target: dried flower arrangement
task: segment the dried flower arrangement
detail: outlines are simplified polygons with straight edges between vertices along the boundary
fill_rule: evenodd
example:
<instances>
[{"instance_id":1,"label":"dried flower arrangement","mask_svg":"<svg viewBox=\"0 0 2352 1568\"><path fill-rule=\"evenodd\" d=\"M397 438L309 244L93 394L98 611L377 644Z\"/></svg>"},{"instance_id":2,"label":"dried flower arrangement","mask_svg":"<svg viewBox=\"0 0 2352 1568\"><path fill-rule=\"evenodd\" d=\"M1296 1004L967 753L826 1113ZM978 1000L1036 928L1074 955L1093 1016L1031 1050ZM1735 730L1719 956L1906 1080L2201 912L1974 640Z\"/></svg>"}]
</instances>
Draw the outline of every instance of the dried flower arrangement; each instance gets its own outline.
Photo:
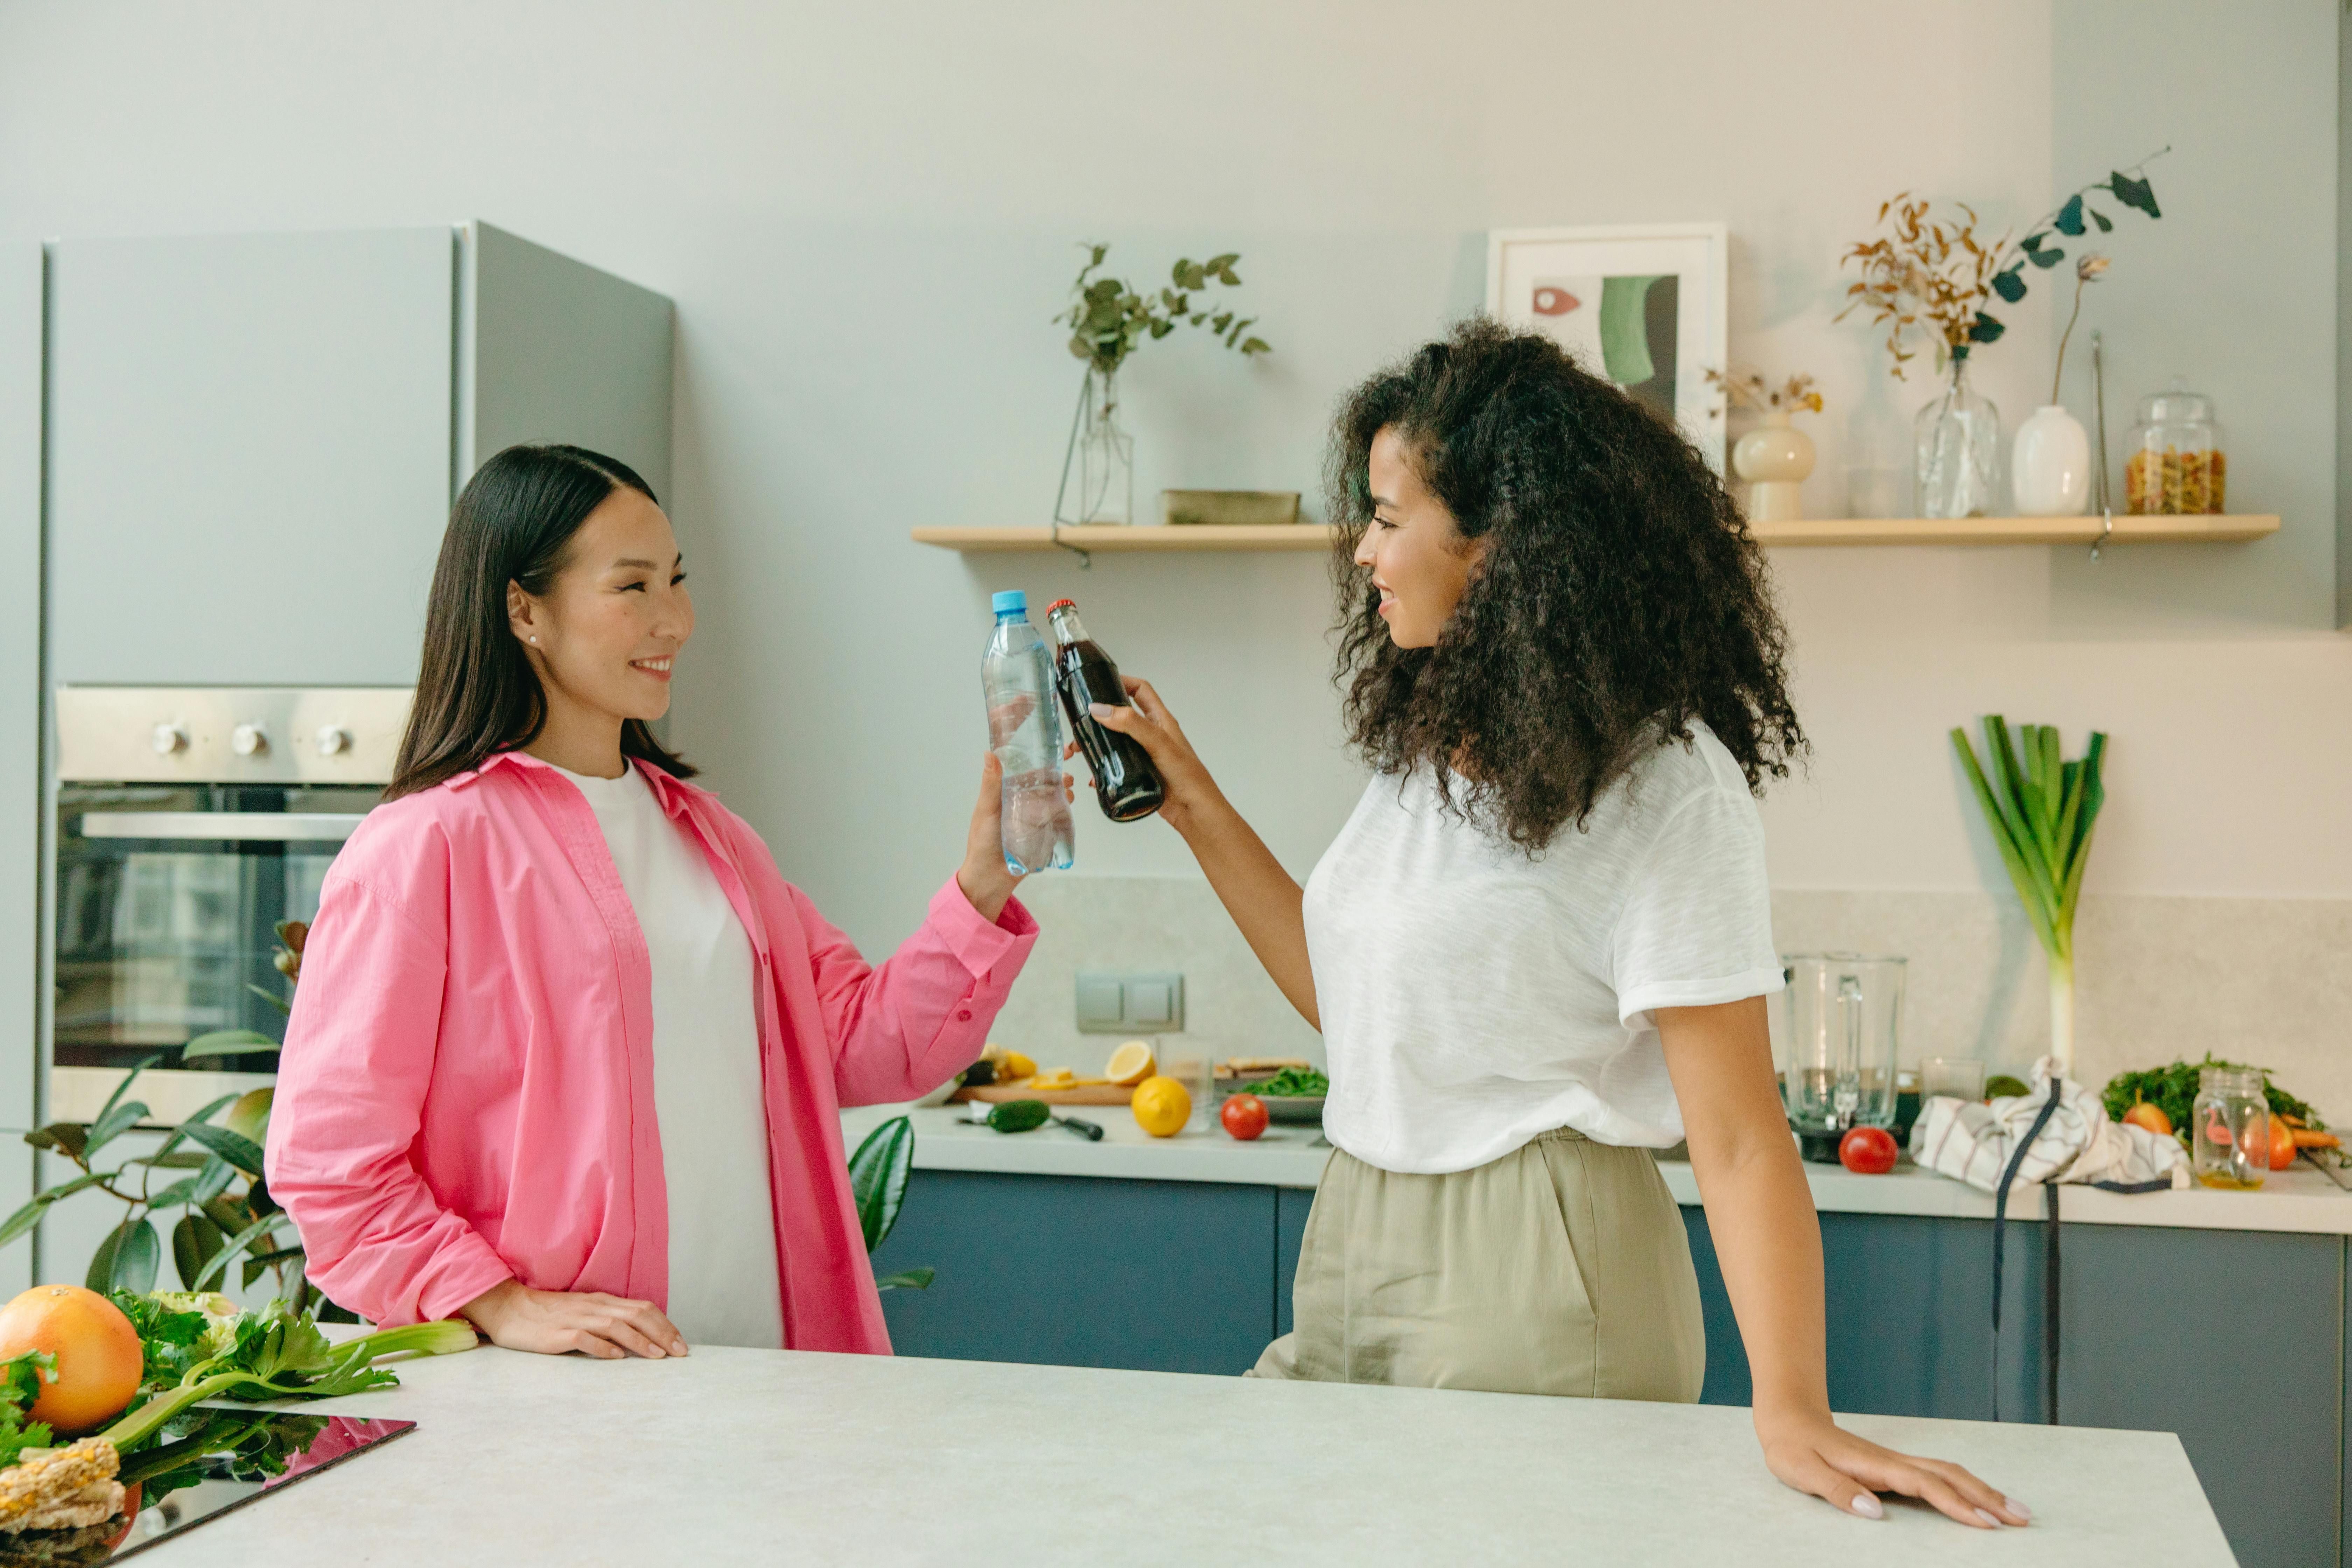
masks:
<instances>
[{"instance_id":1,"label":"dried flower arrangement","mask_svg":"<svg viewBox=\"0 0 2352 1568\"><path fill-rule=\"evenodd\" d=\"M1770 387L1759 371L1736 366L1729 374L1709 367L1703 372L1708 384L1724 391L1731 409L1761 413L1793 412L1801 409L1819 413L1824 403L1811 374L1794 374L1780 386Z\"/></svg>"},{"instance_id":2,"label":"dried flower arrangement","mask_svg":"<svg viewBox=\"0 0 2352 1568\"><path fill-rule=\"evenodd\" d=\"M1931 333L1938 372L1950 360L1965 359L1973 346L1997 342L2007 327L1984 308L1996 294L2006 303L2017 303L2027 294L2026 268L2051 268L2065 258L2064 249L2047 243L2052 233L2080 237L2094 224L2102 234L2114 230L2113 220L2085 200L2095 192L2105 192L2120 204L2160 219L2161 214L2143 168L2168 148L2076 191L2015 240L2013 231L1989 244L1977 238L1978 215L1968 204L1955 203L1958 219L1938 219L1928 202L1904 191L1882 205L1878 215L1879 238L1853 245L1841 260L1862 273L1847 289L1848 303L1836 319L1867 310L1873 326L1886 325L1891 374L1901 380L1916 353L1905 346L1905 335L1915 329Z\"/></svg>"}]
</instances>

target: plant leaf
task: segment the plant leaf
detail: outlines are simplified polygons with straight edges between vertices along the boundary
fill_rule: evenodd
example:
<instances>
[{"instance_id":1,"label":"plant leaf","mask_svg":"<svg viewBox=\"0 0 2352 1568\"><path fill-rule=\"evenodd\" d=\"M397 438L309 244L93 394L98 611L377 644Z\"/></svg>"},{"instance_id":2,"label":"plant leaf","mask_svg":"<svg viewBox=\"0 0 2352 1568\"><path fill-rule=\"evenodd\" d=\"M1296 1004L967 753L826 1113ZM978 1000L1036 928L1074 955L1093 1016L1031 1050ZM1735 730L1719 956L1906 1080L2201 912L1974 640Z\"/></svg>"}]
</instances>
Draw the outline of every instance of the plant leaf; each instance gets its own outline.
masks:
<instances>
[{"instance_id":1,"label":"plant leaf","mask_svg":"<svg viewBox=\"0 0 2352 1568\"><path fill-rule=\"evenodd\" d=\"M2071 237L2080 237L2085 232L2084 221L2084 200L2079 193L2071 197L2060 210L2053 221L2053 226L2060 232Z\"/></svg>"},{"instance_id":2,"label":"plant leaf","mask_svg":"<svg viewBox=\"0 0 2352 1568\"><path fill-rule=\"evenodd\" d=\"M2112 232L2114 226L2112 221L2097 209L2085 207L2086 213L2102 233Z\"/></svg>"},{"instance_id":3,"label":"plant leaf","mask_svg":"<svg viewBox=\"0 0 2352 1568\"><path fill-rule=\"evenodd\" d=\"M1993 289L2005 301L2014 303L2024 299L2027 289L2021 276L2022 262L1995 275L1990 281Z\"/></svg>"},{"instance_id":4,"label":"plant leaf","mask_svg":"<svg viewBox=\"0 0 2352 1568\"><path fill-rule=\"evenodd\" d=\"M280 1217L271 1214L255 1221L228 1240L205 1264L195 1279L188 1282L191 1290L205 1290L236 1256L269 1228L280 1223Z\"/></svg>"},{"instance_id":5,"label":"plant leaf","mask_svg":"<svg viewBox=\"0 0 2352 1568\"><path fill-rule=\"evenodd\" d=\"M2161 218L2160 213L2150 183L2144 179L2136 179L2120 172L2111 174L2109 186L2118 201L2126 205L2142 211L2152 218Z\"/></svg>"},{"instance_id":6,"label":"plant leaf","mask_svg":"<svg viewBox=\"0 0 2352 1568\"><path fill-rule=\"evenodd\" d=\"M134 1066L116 1087L104 1104L99 1116L93 1120L93 1127L104 1124L110 1115L123 1100L131 1084L143 1070L166 1059L163 1053L156 1053L147 1057ZM89 1147L94 1147L105 1139L96 1139Z\"/></svg>"},{"instance_id":7,"label":"plant leaf","mask_svg":"<svg viewBox=\"0 0 2352 1568\"><path fill-rule=\"evenodd\" d=\"M161 1243L152 1224L144 1217L126 1220L110 1233L93 1256L86 1281L89 1289L104 1294L119 1289L142 1294L153 1288L161 1256Z\"/></svg>"},{"instance_id":8,"label":"plant leaf","mask_svg":"<svg viewBox=\"0 0 2352 1568\"><path fill-rule=\"evenodd\" d=\"M133 1127L148 1114L149 1107L142 1101L131 1100L111 1104L100 1119L89 1126L84 1151L85 1157L91 1154L121 1134Z\"/></svg>"},{"instance_id":9,"label":"plant leaf","mask_svg":"<svg viewBox=\"0 0 2352 1568\"><path fill-rule=\"evenodd\" d=\"M182 1128L190 1138L248 1174L257 1177L263 1175L263 1151L243 1136L207 1123L189 1123Z\"/></svg>"},{"instance_id":10,"label":"plant leaf","mask_svg":"<svg viewBox=\"0 0 2352 1568\"><path fill-rule=\"evenodd\" d=\"M4 1245L37 1226L48 1206L64 1198L95 1184L104 1179L101 1173L87 1173L58 1186L40 1193L0 1225L0 1245Z\"/></svg>"},{"instance_id":11,"label":"plant leaf","mask_svg":"<svg viewBox=\"0 0 2352 1568\"><path fill-rule=\"evenodd\" d=\"M55 1150L79 1163L83 1158L87 1142L88 1124L68 1122L56 1122L24 1135L24 1141L36 1147Z\"/></svg>"},{"instance_id":12,"label":"plant leaf","mask_svg":"<svg viewBox=\"0 0 2352 1568\"><path fill-rule=\"evenodd\" d=\"M247 983L247 989L268 1003L285 1016L290 1017L291 1004L274 992L257 984Z\"/></svg>"},{"instance_id":13,"label":"plant leaf","mask_svg":"<svg viewBox=\"0 0 2352 1568\"><path fill-rule=\"evenodd\" d=\"M877 1290L886 1290L900 1289L927 1289L935 1279L935 1269L929 1266L921 1266L877 1279L876 1282Z\"/></svg>"},{"instance_id":14,"label":"plant leaf","mask_svg":"<svg viewBox=\"0 0 2352 1568\"><path fill-rule=\"evenodd\" d=\"M210 1032L192 1037L181 1050L182 1059L275 1053L280 1050L280 1043L255 1031L244 1029L228 1029Z\"/></svg>"},{"instance_id":15,"label":"plant leaf","mask_svg":"<svg viewBox=\"0 0 2352 1568\"><path fill-rule=\"evenodd\" d=\"M198 1175L194 1179L188 1201L199 1206L206 1205L226 1189L236 1174L235 1169L217 1155L207 1155Z\"/></svg>"},{"instance_id":16,"label":"plant leaf","mask_svg":"<svg viewBox=\"0 0 2352 1568\"><path fill-rule=\"evenodd\" d=\"M145 1201L151 1209L162 1209L192 1201L195 1184L194 1177L182 1177L159 1191L148 1195Z\"/></svg>"},{"instance_id":17,"label":"plant leaf","mask_svg":"<svg viewBox=\"0 0 2352 1568\"><path fill-rule=\"evenodd\" d=\"M175 1226L173 1235L173 1250L175 1268L185 1288L193 1291L200 1288L197 1281L205 1267L224 1247L226 1239L220 1228L205 1215L192 1213L184 1215Z\"/></svg>"},{"instance_id":18,"label":"plant leaf","mask_svg":"<svg viewBox=\"0 0 2352 1568\"><path fill-rule=\"evenodd\" d=\"M1253 336L1243 342L1239 351L1245 355L1270 353L1272 348L1265 341Z\"/></svg>"},{"instance_id":19,"label":"plant leaf","mask_svg":"<svg viewBox=\"0 0 2352 1568\"><path fill-rule=\"evenodd\" d=\"M880 1246L897 1222L911 1171L914 1134L909 1118L903 1115L882 1123L864 1139L848 1163L852 1191L869 1255Z\"/></svg>"}]
</instances>

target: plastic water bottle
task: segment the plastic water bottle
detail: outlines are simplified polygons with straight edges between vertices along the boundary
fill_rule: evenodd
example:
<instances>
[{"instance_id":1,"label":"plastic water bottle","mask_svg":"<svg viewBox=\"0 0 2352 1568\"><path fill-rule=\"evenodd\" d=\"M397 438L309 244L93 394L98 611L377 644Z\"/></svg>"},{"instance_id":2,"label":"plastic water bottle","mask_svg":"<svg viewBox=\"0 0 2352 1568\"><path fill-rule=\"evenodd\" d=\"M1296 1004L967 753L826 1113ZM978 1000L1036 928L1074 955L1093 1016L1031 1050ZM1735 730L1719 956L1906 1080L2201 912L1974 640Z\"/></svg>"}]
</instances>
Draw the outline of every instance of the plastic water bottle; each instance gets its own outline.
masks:
<instances>
[{"instance_id":1,"label":"plastic water bottle","mask_svg":"<svg viewBox=\"0 0 2352 1568\"><path fill-rule=\"evenodd\" d=\"M1064 790L1061 729L1055 705L1053 661L1045 640L1028 619L1024 592L1009 591L993 594L994 627L983 657L982 674L991 745L1002 766L1002 847L1009 869L1016 876L1073 866L1075 856L1074 825Z\"/></svg>"}]
</instances>

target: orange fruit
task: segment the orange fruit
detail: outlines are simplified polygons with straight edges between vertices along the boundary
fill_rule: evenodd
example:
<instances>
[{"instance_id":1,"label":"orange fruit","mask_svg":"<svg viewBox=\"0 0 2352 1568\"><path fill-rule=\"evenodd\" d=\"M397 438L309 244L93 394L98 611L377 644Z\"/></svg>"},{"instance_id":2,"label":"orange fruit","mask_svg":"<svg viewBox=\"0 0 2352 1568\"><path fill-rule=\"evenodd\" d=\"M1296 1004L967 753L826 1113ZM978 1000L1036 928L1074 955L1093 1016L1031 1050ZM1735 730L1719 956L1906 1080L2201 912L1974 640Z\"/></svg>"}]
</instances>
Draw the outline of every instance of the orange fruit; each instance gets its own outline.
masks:
<instances>
[{"instance_id":1,"label":"orange fruit","mask_svg":"<svg viewBox=\"0 0 2352 1568\"><path fill-rule=\"evenodd\" d=\"M2167 1114L2158 1107L2144 1100L2137 1102L2128 1109L2122 1119L2125 1123L2138 1126L2158 1136L2170 1136L2174 1131Z\"/></svg>"},{"instance_id":2,"label":"orange fruit","mask_svg":"<svg viewBox=\"0 0 2352 1568\"><path fill-rule=\"evenodd\" d=\"M2270 1151L2269 1168L2275 1171L2287 1169L2294 1163L2297 1151L2293 1130L2284 1120L2274 1116L2269 1118Z\"/></svg>"},{"instance_id":3,"label":"orange fruit","mask_svg":"<svg viewBox=\"0 0 2352 1568\"><path fill-rule=\"evenodd\" d=\"M55 1357L55 1382L44 1382L29 1418L48 1423L60 1435L88 1432L123 1410L137 1392L144 1368L141 1339L124 1314L103 1296L78 1285L47 1285L26 1290L0 1310L0 1360L11 1359L28 1351L44 1351Z\"/></svg>"},{"instance_id":4,"label":"orange fruit","mask_svg":"<svg viewBox=\"0 0 2352 1568\"><path fill-rule=\"evenodd\" d=\"M1130 1108L1137 1123L1150 1135L1156 1138L1172 1137L1181 1131L1190 1119L1192 1109L1190 1094L1179 1080L1160 1075L1146 1079L1134 1090Z\"/></svg>"}]
</instances>

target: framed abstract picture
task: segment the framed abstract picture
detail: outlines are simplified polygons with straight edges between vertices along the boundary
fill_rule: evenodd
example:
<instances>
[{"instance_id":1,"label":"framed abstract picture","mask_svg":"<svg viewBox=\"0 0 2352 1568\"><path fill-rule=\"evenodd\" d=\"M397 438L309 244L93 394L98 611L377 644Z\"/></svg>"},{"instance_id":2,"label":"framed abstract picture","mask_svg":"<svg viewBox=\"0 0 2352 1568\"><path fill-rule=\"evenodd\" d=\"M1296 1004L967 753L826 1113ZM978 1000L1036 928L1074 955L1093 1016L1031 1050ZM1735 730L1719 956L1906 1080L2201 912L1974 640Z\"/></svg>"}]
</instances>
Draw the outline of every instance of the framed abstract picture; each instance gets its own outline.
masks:
<instances>
[{"instance_id":1,"label":"framed abstract picture","mask_svg":"<svg viewBox=\"0 0 2352 1568\"><path fill-rule=\"evenodd\" d=\"M1676 423L1719 472L1723 465L1725 407L1722 392L1708 384L1704 372L1726 367L1727 350L1727 228L1720 222L1505 230L1489 232L1486 311L1511 327L1538 330L1555 339L1586 368L1612 381Z\"/></svg>"}]
</instances>

